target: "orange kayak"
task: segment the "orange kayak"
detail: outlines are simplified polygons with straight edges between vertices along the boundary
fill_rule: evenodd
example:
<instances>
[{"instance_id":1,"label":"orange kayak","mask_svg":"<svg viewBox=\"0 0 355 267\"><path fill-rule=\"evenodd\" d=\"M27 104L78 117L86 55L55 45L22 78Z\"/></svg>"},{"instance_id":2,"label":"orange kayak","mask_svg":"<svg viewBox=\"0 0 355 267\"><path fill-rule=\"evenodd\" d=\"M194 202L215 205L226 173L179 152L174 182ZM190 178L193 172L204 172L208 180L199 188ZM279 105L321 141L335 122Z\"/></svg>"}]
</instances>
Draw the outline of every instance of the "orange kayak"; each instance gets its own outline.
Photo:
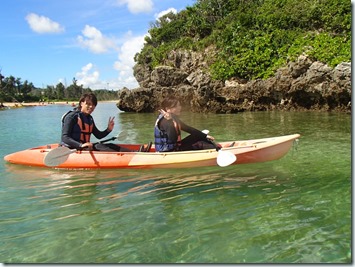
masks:
<instances>
[{"instance_id":1,"label":"orange kayak","mask_svg":"<svg viewBox=\"0 0 355 267\"><path fill-rule=\"evenodd\" d=\"M53 168L80 169L85 169L108 168L112 169L117 168L184 168L210 166L218 166L216 161L222 150L236 156L236 160L229 165L239 164L254 163L270 161L279 159L288 153L293 144L301 136L298 134L266 138L260 139L220 142L222 149L218 151L215 149L160 153L156 151L153 144L148 152L115 152L91 151L76 151L72 150L67 153L65 161L57 166L49 166ZM58 144L49 144L47 145L31 148L4 156L4 160L10 163L29 166L44 167L50 167L44 163L47 154L57 148L58 150ZM142 146L140 144L118 144L121 146L136 151Z\"/></svg>"}]
</instances>

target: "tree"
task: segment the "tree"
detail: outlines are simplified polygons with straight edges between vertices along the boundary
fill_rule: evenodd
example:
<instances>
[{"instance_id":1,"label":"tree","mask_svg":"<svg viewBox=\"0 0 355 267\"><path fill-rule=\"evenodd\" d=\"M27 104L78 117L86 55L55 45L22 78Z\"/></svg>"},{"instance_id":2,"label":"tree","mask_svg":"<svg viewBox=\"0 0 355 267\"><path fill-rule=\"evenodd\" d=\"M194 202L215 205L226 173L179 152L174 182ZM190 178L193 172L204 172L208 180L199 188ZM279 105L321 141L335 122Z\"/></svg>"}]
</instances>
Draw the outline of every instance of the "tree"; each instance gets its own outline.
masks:
<instances>
[{"instance_id":1,"label":"tree","mask_svg":"<svg viewBox=\"0 0 355 267\"><path fill-rule=\"evenodd\" d=\"M21 91L20 92L24 97L26 100L26 96L35 88L33 84L31 83L33 82L28 82L26 79L25 81L21 87Z\"/></svg>"},{"instance_id":2,"label":"tree","mask_svg":"<svg viewBox=\"0 0 355 267\"><path fill-rule=\"evenodd\" d=\"M60 99L64 99L65 85L64 87L63 83L59 82L61 83L57 84L56 88L57 94L57 98Z\"/></svg>"}]
</instances>

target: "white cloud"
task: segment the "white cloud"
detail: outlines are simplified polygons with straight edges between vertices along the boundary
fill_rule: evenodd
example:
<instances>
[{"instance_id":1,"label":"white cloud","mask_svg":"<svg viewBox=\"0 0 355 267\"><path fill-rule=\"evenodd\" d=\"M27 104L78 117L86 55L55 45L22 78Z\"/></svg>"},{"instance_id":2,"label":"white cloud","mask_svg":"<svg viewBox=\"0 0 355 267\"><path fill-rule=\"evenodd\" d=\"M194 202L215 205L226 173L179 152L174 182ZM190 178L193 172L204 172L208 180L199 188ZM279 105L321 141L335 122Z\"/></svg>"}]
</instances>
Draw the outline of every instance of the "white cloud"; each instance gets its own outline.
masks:
<instances>
[{"instance_id":1,"label":"white cloud","mask_svg":"<svg viewBox=\"0 0 355 267\"><path fill-rule=\"evenodd\" d=\"M124 87L131 89L139 87L138 83L133 75L134 57L136 53L140 52L143 46L144 42L144 36L134 36L129 32L125 37L125 42L121 46L119 50L118 56L118 60L114 62L113 66L114 70L118 71L118 74L116 78L109 80L100 80L100 72L94 64L90 63L82 67L81 71L76 73L75 77L76 77L78 85L83 85L84 88L89 87L92 89L109 89L118 90Z\"/></svg>"},{"instance_id":2,"label":"white cloud","mask_svg":"<svg viewBox=\"0 0 355 267\"><path fill-rule=\"evenodd\" d=\"M53 21L47 17L36 15L38 14L31 13L26 16L26 20L30 27L33 31L41 34L46 33L60 33L65 31L64 27L63 27L58 23Z\"/></svg>"},{"instance_id":3,"label":"white cloud","mask_svg":"<svg viewBox=\"0 0 355 267\"><path fill-rule=\"evenodd\" d=\"M120 51L118 55L118 61L114 61L114 69L118 71L118 81L124 85L129 88L137 87L139 85L133 75L134 57L136 53L140 52L143 47L145 35L139 36L133 36L129 32L126 37L126 41L122 45Z\"/></svg>"},{"instance_id":4,"label":"white cloud","mask_svg":"<svg viewBox=\"0 0 355 267\"><path fill-rule=\"evenodd\" d=\"M77 38L78 43L83 47L87 48L92 52L98 54L107 52L111 49L116 49L116 45L114 40L111 38L104 36L99 30L94 27L87 25L85 25L85 27L82 31L83 36L79 35Z\"/></svg>"},{"instance_id":5,"label":"white cloud","mask_svg":"<svg viewBox=\"0 0 355 267\"><path fill-rule=\"evenodd\" d=\"M127 5L129 11L134 14L141 13L147 13L151 12L153 8L153 4L152 0L117 0L117 3L120 5Z\"/></svg>"},{"instance_id":6,"label":"white cloud","mask_svg":"<svg viewBox=\"0 0 355 267\"><path fill-rule=\"evenodd\" d=\"M83 67L82 66L81 72L76 73L75 77L76 77L78 86L79 85L83 85L84 88L88 87L92 88L94 87L98 89L102 89L106 87L102 87L101 83L99 80L100 74L98 70L93 70L94 66L92 63L88 63L88 64Z\"/></svg>"},{"instance_id":7,"label":"white cloud","mask_svg":"<svg viewBox=\"0 0 355 267\"><path fill-rule=\"evenodd\" d=\"M156 14L155 13L155 18L158 19L163 16L171 12L174 14L177 14L177 10L174 8L169 8L169 9L162 11Z\"/></svg>"}]
</instances>

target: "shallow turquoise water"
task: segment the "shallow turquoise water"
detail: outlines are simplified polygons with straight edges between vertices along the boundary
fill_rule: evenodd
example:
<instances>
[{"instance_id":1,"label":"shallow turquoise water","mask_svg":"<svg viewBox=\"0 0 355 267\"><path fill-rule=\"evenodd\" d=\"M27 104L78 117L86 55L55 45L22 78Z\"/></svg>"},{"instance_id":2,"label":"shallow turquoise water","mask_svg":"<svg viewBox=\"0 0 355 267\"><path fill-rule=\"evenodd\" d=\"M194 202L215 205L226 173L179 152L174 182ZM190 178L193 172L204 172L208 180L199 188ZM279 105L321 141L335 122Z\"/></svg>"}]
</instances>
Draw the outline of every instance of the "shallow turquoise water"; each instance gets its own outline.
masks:
<instances>
[{"instance_id":1,"label":"shallow turquoise water","mask_svg":"<svg viewBox=\"0 0 355 267\"><path fill-rule=\"evenodd\" d=\"M308 112L258 112L223 115L184 113L183 120L199 129L209 129L216 140L247 139L297 133L302 135L298 144L282 159L271 162L247 165L238 165L225 168L215 167L188 169L154 170L101 170L75 171L32 168L0 162L0 219L0 262L13 263L350 263L352 259L351 246L351 115ZM0 111L1 144L0 156L27 148L58 141L60 137L60 117L70 106L52 106ZM155 114L134 114L120 113L113 103L100 103L93 115L100 129L106 127L108 116L116 116L115 134L122 129L129 131L126 143L145 143L153 139L152 126L155 120Z\"/></svg>"}]
</instances>

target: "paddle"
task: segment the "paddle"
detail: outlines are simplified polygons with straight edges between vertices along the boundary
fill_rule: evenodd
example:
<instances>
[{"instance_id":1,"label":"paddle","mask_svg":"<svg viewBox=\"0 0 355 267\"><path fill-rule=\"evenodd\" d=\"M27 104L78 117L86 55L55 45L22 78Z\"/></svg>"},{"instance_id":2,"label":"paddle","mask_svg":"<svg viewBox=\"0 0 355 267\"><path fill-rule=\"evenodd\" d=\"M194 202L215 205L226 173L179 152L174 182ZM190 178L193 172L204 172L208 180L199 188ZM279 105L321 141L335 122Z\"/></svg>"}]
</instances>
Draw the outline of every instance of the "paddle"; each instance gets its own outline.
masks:
<instances>
[{"instance_id":1,"label":"paddle","mask_svg":"<svg viewBox=\"0 0 355 267\"><path fill-rule=\"evenodd\" d=\"M47 166L52 167L57 166L63 163L68 159L69 155L78 151L77 149L70 149L67 147L59 147L52 150L45 156L44 160L44 164ZM103 143L117 139L118 140L124 140L127 136L127 132L123 131L116 136L96 143L95 144L99 143Z\"/></svg>"},{"instance_id":2,"label":"paddle","mask_svg":"<svg viewBox=\"0 0 355 267\"><path fill-rule=\"evenodd\" d=\"M223 151L221 147L220 147L212 140L208 139L209 142L212 143L218 152L217 160L217 164L221 167L225 167L230 165L236 161L237 159L237 157L231 152L227 151ZM202 132L206 134L206 136L209 132L209 130L203 130Z\"/></svg>"}]
</instances>

